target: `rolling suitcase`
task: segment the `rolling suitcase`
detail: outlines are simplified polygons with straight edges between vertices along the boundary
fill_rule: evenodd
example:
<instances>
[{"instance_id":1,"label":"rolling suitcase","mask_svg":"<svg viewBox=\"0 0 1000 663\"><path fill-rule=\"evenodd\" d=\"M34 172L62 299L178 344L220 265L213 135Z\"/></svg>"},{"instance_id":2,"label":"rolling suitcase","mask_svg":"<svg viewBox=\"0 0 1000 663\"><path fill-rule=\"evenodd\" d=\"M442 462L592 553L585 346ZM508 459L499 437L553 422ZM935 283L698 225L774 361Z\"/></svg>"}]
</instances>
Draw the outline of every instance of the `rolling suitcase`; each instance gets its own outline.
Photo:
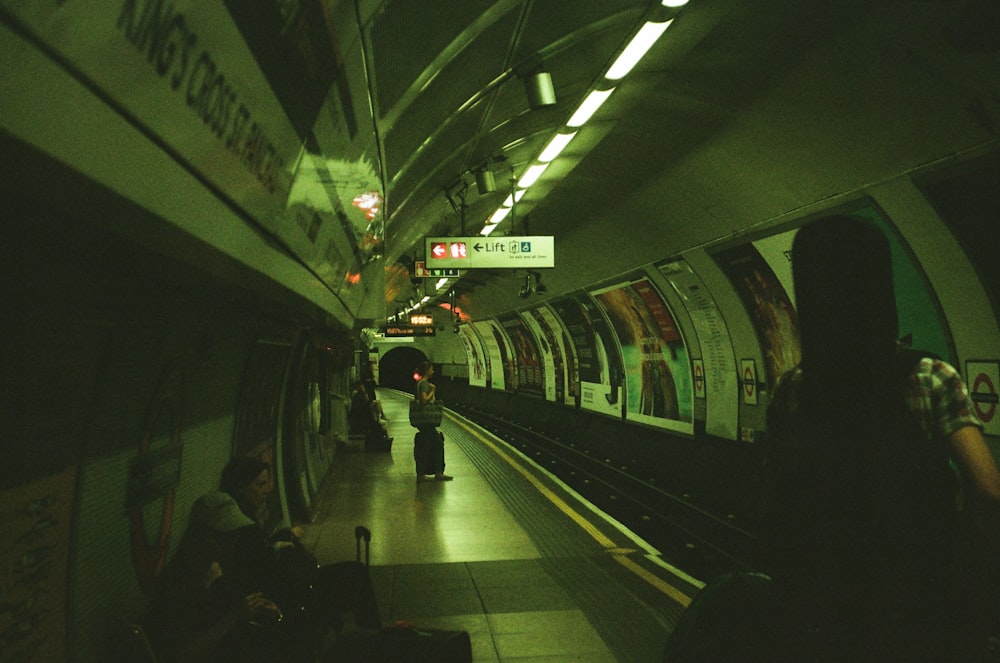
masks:
<instances>
[{"instance_id":1,"label":"rolling suitcase","mask_svg":"<svg viewBox=\"0 0 1000 663\"><path fill-rule=\"evenodd\" d=\"M369 636L340 643L336 651L335 661L350 661L354 663L472 663L471 641L468 632L423 628L404 622L397 622ZM355 528L357 561L369 566L370 556L371 531L367 527L360 525Z\"/></svg>"}]
</instances>

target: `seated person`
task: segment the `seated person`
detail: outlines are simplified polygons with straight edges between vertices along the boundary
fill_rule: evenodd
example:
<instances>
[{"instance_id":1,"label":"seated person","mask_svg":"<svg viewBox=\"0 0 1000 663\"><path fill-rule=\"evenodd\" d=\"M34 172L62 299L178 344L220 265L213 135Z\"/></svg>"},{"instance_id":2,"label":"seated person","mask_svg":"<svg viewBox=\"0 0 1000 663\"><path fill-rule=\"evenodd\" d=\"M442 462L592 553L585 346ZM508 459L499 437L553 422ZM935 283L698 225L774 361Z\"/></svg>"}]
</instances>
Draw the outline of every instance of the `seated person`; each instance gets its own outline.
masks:
<instances>
[{"instance_id":1,"label":"seated person","mask_svg":"<svg viewBox=\"0 0 1000 663\"><path fill-rule=\"evenodd\" d=\"M241 513L231 496L219 492L200 497L193 507L189 526L176 552L162 573L154 592L146 626L150 640L159 660L165 663L195 661L242 662L287 660L293 645L280 625L283 617L279 607L260 591L249 591L235 587L219 562L236 542L233 531L254 523Z\"/></svg>"},{"instance_id":2,"label":"seated person","mask_svg":"<svg viewBox=\"0 0 1000 663\"><path fill-rule=\"evenodd\" d=\"M238 548L233 551L227 571L237 576L244 586L265 588L281 606L283 600L297 605L319 622L339 628L348 626L344 618L352 619L355 626L367 630L379 630L381 622L367 567L359 562L351 561L320 566L301 542L303 532L300 527L282 528L272 534L265 531L267 497L273 488L270 466L259 459L248 457L238 457L231 460L222 473L220 488L235 499L241 511L250 521L250 525L240 528Z\"/></svg>"},{"instance_id":3,"label":"seated person","mask_svg":"<svg viewBox=\"0 0 1000 663\"><path fill-rule=\"evenodd\" d=\"M372 400L361 382L356 382L352 390L351 403L348 415L349 428L352 434L363 434L369 439L377 443L381 442L385 446L390 445L392 440L380 418L384 418L380 403Z\"/></svg>"}]
</instances>

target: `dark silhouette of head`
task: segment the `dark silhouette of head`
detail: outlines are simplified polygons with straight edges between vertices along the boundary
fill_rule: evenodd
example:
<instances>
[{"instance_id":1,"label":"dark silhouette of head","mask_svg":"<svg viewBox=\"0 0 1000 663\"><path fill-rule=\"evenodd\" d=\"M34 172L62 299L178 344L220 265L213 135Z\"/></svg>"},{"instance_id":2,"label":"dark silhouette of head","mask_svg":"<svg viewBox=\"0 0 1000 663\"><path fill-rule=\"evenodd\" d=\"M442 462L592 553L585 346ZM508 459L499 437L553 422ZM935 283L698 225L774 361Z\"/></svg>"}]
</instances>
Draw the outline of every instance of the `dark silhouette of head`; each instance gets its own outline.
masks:
<instances>
[{"instance_id":1,"label":"dark silhouette of head","mask_svg":"<svg viewBox=\"0 0 1000 663\"><path fill-rule=\"evenodd\" d=\"M800 330L803 370L810 374L820 373L834 384L849 373L854 384L859 376L855 369L871 376L885 376L895 354L898 325L889 242L883 232L871 221L849 216L825 217L804 225L797 234L793 246L793 274Z\"/></svg>"}]
</instances>

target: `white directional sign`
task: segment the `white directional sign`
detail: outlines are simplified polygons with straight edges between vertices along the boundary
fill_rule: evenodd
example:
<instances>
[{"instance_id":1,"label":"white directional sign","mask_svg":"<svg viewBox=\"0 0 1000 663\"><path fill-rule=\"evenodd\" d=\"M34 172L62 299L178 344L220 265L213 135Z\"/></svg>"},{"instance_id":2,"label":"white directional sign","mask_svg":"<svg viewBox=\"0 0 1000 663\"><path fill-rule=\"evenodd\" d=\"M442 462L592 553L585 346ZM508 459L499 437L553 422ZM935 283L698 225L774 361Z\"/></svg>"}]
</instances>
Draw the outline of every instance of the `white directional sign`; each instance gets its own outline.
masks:
<instances>
[{"instance_id":1,"label":"white directional sign","mask_svg":"<svg viewBox=\"0 0 1000 663\"><path fill-rule=\"evenodd\" d=\"M490 238L481 236L473 237L456 237L426 238L426 268L543 268L554 267L554 236L530 236Z\"/></svg>"}]
</instances>

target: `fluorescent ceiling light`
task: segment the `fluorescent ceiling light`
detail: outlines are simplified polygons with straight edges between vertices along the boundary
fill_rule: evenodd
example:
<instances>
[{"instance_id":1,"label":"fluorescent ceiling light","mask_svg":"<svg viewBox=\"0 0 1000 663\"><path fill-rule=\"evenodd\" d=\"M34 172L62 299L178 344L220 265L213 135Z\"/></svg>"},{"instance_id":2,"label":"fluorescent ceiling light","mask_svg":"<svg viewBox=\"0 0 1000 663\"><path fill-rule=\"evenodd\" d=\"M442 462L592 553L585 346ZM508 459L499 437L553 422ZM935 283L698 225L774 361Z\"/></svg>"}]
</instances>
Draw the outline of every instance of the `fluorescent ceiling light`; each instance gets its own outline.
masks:
<instances>
[{"instance_id":1,"label":"fluorescent ceiling light","mask_svg":"<svg viewBox=\"0 0 1000 663\"><path fill-rule=\"evenodd\" d=\"M688 0L662 0L661 4L662 6L674 8L681 7L687 4Z\"/></svg>"},{"instance_id":2,"label":"fluorescent ceiling light","mask_svg":"<svg viewBox=\"0 0 1000 663\"><path fill-rule=\"evenodd\" d=\"M544 172L548 168L549 164L538 164L530 166L517 183L518 187L526 189L534 184Z\"/></svg>"},{"instance_id":3,"label":"fluorescent ceiling light","mask_svg":"<svg viewBox=\"0 0 1000 663\"><path fill-rule=\"evenodd\" d=\"M479 233L483 236L489 236L497 226L496 224L486 225Z\"/></svg>"},{"instance_id":4,"label":"fluorescent ceiling light","mask_svg":"<svg viewBox=\"0 0 1000 663\"><path fill-rule=\"evenodd\" d=\"M566 134L557 134L552 138L547 146L539 156L538 161L545 163L553 161L563 150L575 136L576 132Z\"/></svg>"},{"instance_id":5,"label":"fluorescent ceiling light","mask_svg":"<svg viewBox=\"0 0 1000 663\"><path fill-rule=\"evenodd\" d=\"M435 288L436 290L440 290L448 284L449 280L448 278L442 278L436 283Z\"/></svg>"},{"instance_id":6,"label":"fluorescent ceiling light","mask_svg":"<svg viewBox=\"0 0 1000 663\"><path fill-rule=\"evenodd\" d=\"M608 90L594 90L583 101L580 106L567 123L567 126L574 127L579 127L586 123L590 118L600 107L616 88L612 88Z\"/></svg>"},{"instance_id":7,"label":"fluorescent ceiling light","mask_svg":"<svg viewBox=\"0 0 1000 663\"><path fill-rule=\"evenodd\" d=\"M624 78L660 37L673 20L669 20L661 23L647 22L633 38L629 44L610 67L606 75L609 80L618 80Z\"/></svg>"},{"instance_id":8,"label":"fluorescent ceiling light","mask_svg":"<svg viewBox=\"0 0 1000 663\"><path fill-rule=\"evenodd\" d=\"M498 208L488 219L488 223L492 225L498 224L508 216L513 208L509 207L510 206Z\"/></svg>"},{"instance_id":9,"label":"fluorescent ceiling light","mask_svg":"<svg viewBox=\"0 0 1000 663\"><path fill-rule=\"evenodd\" d=\"M521 189L516 191L512 194L508 195L504 201L503 200L502 206L508 208L512 207L515 202L519 202L523 197L527 191L525 189Z\"/></svg>"},{"instance_id":10,"label":"fluorescent ceiling light","mask_svg":"<svg viewBox=\"0 0 1000 663\"><path fill-rule=\"evenodd\" d=\"M426 303L426 302L430 300L430 296L425 296L420 300L420 304Z\"/></svg>"}]
</instances>

